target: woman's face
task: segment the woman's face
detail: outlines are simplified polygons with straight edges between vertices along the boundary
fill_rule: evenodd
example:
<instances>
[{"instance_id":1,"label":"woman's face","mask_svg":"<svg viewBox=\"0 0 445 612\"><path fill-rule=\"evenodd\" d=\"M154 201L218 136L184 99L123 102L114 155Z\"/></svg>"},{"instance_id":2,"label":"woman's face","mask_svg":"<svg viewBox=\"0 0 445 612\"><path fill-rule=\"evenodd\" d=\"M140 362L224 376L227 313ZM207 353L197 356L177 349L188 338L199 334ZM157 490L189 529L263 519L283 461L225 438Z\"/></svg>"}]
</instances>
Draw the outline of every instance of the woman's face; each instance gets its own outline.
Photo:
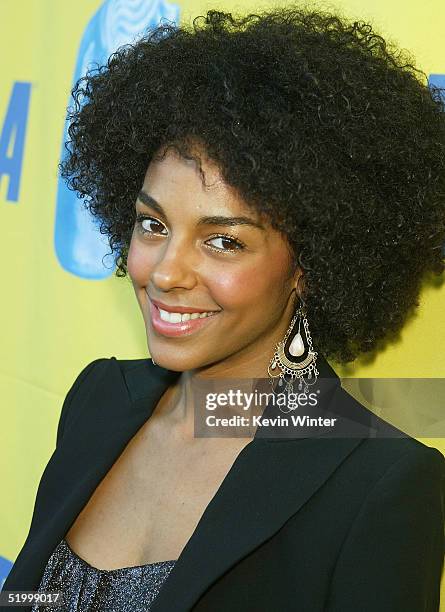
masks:
<instances>
[{"instance_id":1,"label":"woman's face","mask_svg":"<svg viewBox=\"0 0 445 612\"><path fill-rule=\"evenodd\" d=\"M291 276L291 257L283 236L246 206L234 189L224 183L215 164L202 156L202 166L207 187L203 185L197 165L193 160L185 160L171 147L163 160L150 162L135 208L140 219L134 226L127 262L128 270L145 323L149 352L158 365L176 371L201 369L202 374L211 376L266 377L268 364L274 352L276 343L282 339L292 317L299 271ZM179 315L165 315L158 309L179 313L184 306L193 312L188 320L177 322ZM201 317L195 313L209 312L211 316Z\"/></svg>"}]
</instances>

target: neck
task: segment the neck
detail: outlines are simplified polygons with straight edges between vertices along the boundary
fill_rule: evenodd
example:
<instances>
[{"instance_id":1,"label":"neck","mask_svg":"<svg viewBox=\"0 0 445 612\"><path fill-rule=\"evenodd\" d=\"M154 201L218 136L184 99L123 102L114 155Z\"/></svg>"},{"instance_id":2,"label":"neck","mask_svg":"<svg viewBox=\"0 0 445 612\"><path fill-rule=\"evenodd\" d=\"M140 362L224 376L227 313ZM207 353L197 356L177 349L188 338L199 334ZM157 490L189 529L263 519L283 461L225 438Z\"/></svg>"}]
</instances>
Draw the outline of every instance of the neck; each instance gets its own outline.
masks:
<instances>
[{"instance_id":1,"label":"neck","mask_svg":"<svg viewBox=\"0 0 445 612\"><path fill-rule=\"evenodd\" d=\"M162 409L162 419L170 431L175 431L182 440L190 440L195 437L195 411L197 418L205 418L206 397L215 397L215 394L228 394L232 389L234 404L230 403L230 415L244 415L243 402L237 400L253 393L255 384L257 378L268 378L266 366L266 375L263 370L259 370L260 376L247 376L247 368L242 376L235 376L231 374L232 370L227 370L227 376L210 377L207 372L203 377L200 370L190 370L182 372L175 385L169 389L169 397Z\"/></svg>"}]
</instances>

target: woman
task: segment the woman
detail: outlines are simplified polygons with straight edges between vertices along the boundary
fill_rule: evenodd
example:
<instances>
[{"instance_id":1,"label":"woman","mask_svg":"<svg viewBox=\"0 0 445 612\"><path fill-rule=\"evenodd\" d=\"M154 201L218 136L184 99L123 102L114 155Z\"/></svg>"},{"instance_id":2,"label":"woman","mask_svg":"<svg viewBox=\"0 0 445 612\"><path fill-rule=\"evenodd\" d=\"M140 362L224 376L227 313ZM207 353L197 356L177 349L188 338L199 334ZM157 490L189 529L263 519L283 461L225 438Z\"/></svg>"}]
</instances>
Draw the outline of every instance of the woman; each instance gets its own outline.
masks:
<instances>
[{"instance_id":1,"label":"woman","mask_svg":"<svg viewBox=\"0 0 445 612\"><path fill-rule=\"evenodd\" d=\"M129 275L145 322L150 359L98 358L83 369L65 398L58 429L57 446L40 483L30 533L3 588L64 593L63 610L244 611L414 612L438 610L444 542L445 461L441 453L375 419L343 389L327 358L346 364L398 332L417 303L423 276L444 271L441 248L445 240L445 121L439 96L421 83L412 64L390 49L369 25L318 11L292 7L239 18L215 10L193 21L193 28L162 25L141 40L118 51L103 68L81 80L74 89L68 155L60 170L101 222L117 260L117 276ZM321 385L321 403L306 412L336 415L344 435L309 434L281 435L277 427L255 427L253 440L242 433L195 436L197 407L193 389L228 379L271 381L274 393Z\"/></svg>"}]
</instances>

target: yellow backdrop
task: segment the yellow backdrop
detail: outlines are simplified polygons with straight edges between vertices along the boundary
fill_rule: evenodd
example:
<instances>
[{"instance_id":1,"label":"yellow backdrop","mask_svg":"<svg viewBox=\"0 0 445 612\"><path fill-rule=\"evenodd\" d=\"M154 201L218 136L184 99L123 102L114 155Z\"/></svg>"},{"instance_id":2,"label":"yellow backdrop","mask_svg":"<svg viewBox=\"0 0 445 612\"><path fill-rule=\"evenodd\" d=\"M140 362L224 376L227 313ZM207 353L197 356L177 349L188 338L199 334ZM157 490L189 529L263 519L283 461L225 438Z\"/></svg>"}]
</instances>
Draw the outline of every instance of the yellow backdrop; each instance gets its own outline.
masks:
<instances>
[{"instance_id":1,"label":"yellow backdrop","mask_svg":"<svg viewBox=\"0 0 445 612\"><path fill-rule=\"evenodd\" d=\"M91 59L102 57L162 17L183 22L212 8L255 12L272 4L254 1L210 3L157 0L79 0L74 4L55 0L1 0L0 49L2 60L2 77L0 85L0 208L2 235L3 280L0 385L1 409L0 449L2 482L2 502L0 506L0 587L28 532L38 482L55 445L56 426L65 394L82 367L97 357L138 358L147 356L145 330L129 280L114 279L111 269L97 266L98 252L106 253L84 217L71 218L67 213L67 195L58 183L57 170L65 128L65 111L72 83ZM379 0L343 0L336 3L312 3L326 9L339 10L352 19L368 19L384 37L413 52L419 66L433 81L445 78L443 39L445 6L441 0L431 0L427 3ZM443 322L445 288L425 287L418 315L407 324L398 343L390 346L371 364L358 363L348 370L332 364L341 376L366 377L444 377L445 368L445 326ZM420 438L425 443L445 451L444 438ZM441 596L445 611L445 593Z\"/></svg>"}]
</instances>

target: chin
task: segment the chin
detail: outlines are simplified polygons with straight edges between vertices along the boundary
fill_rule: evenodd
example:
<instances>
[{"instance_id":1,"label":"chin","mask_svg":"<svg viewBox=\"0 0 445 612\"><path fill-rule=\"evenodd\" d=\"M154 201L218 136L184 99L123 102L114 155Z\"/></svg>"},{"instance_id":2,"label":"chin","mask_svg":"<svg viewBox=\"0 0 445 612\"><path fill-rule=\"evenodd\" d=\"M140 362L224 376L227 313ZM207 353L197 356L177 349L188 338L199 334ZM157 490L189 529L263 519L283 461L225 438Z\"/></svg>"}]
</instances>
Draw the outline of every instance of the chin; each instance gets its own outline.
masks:
<instances>
[{"instance_id":1,"label":"chin","mask_svg":"<svg viewBox=\"0 0 445 612\"><path fill-rule=\"evenodd\" d=\"M179 372L183 372L190 368L188 368L184 367L179 364L175 363L173 364L169 362L154 359L155 365L155 366L163 368L172 371Z\"/></svg>"},{"instance_id":2,"label":"chin","mask_svg":"<svg viewBox=\"0 0 445 612\"><path fill-rule=\"evenodd\" d=\"M189 359L178 356L168 355L168 351L164 351L163 353L159 353L155 351L151 352L149 348L150 357L155 363L155 365L166 369L174 371L181 372L191 369L196 366L190 365Z\"/></svg>"},{"instance_id":3,"label":"chin","mask_svg":"<svg viewBox=\"0 0 445 612\"><path fill-rule=\"evenodd\" d=\"M151 357L153 359L156 365L169 370L181 372L192 370L198 370L214 362L214 359L205 359L204 355L200 356L192 356L182 355L176 351L170 353L168 350L160 351L153 350L152 353L149 348L150 359Z\"/></svg>"}]
</instances>

